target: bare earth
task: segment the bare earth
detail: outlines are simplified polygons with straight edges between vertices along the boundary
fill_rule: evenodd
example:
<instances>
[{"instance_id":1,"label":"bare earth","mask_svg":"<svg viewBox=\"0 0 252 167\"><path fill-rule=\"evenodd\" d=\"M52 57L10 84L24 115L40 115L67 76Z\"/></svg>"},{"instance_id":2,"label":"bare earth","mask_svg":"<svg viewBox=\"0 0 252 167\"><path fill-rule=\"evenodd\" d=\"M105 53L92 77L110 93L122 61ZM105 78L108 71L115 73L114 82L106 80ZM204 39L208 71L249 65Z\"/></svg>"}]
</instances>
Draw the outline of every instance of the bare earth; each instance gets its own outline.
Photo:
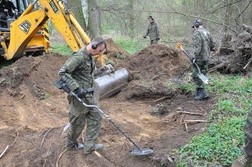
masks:
<instances>
[{"instance_id":1,"label":"bare earth","mask_svg":"<svg viewBox=\"0 0 252 167\"><path fill-rule=\"evenodd\" d=\"M193 92L185 93L179 90L169 90L164 87L164 83L175 76L181 75L189 65L187 58L180 52L162 45L155 45L148 47L124 60L119 60L112 56L108 58L112 58L116 63L116 69L121 68L126 68L130 74L130 81L127 87L113 97L101 101L100 104L102 110L111 117L114 122L135 142L142 148L147 147L153 148L154 152L151 156L143 157L133 156L129 151L133 149L133 145L107 120L103 118L99 142L104 144L105 148L101 151L85 156L81 150L77 151L70 151L65 149L66 134L62 134L62 130L68 120L67 115L67 106L66 93L59 90L54 86L54 81L58 79L58 71L68 57L53 54L37 57L24 57L20 59L13 64L5 67L0 72L0 113L0 166L3 167L70 167L111 167L115 166L120 167L170 167L174 166L172 151L184 145L195 135L202 132L207 123L202 123L188 124L187 130L182 122L185 120L202 120L206 119L206 114L210 112L213 108L214 102L214 96L210 94L211 97L206 101L201 101L197 102L193 100ZM179 113L179 111L193 112L203 114L203 116L184 114Z\"/></svg>"}]
</instances>

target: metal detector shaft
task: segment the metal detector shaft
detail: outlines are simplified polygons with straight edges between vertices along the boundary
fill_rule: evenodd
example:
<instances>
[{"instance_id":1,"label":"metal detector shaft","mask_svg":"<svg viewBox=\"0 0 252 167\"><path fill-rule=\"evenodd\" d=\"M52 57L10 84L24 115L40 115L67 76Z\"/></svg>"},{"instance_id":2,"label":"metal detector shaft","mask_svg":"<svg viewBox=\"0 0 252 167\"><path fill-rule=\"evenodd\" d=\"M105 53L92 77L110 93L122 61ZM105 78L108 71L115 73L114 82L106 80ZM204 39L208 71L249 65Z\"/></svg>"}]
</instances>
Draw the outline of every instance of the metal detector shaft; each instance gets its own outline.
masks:
<instances>
[{"instance_id":1,"label":"metal detector shaft","mask_svg":"<svg viewBox=\"0 0 252 167\"><path fill-rule=\"evenodd\" d=\"M116 125L108 115L101 110L98 106L94 105L89 105L83 102L84 101L80 99L74 92L70 92L72 95L76 97L78 101L79 101L86 107L91 108L95 108L107 119L108 119L109 122L126 137L137 149L141 150L139 146L134 142L131 140L131 138L126 135L119 127L119 126Z\"/></svg>"}]
</instances>

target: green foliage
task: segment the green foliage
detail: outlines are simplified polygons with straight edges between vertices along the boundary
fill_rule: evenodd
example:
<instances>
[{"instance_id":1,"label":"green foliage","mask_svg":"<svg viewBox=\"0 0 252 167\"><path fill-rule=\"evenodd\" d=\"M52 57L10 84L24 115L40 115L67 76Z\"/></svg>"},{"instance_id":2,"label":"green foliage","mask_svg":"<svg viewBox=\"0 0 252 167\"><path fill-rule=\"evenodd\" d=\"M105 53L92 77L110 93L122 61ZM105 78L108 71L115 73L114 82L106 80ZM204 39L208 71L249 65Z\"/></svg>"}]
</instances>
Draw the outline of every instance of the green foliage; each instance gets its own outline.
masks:
<instances>
[{"instance_id":1,"label":"green foliage","mask_svg":"<svg viewBox=\"0 0 252 167\"><path fill-rule=\"evenodd\" d=\"M208 163L216 161L223 165L230 165L236 157L236 156L240 154L240 149L236 146L241 146L243 142L243 123L244 117L238 118L231 118L219 123L215 124L211 124L204 133L200 135L195 137L186 145L179 150L182 155L186 157L190 156L190 158L197 162L204 160Z\"/></svg>"},{"instance_id":2,"label":"green foliage","mask_svg":"<svg viewBox=\"0 0 252 167\"><path fill-rule=\"evenodd\" d=\"M139 40L127 37L123 37L119 36L121 37L115 37L115 43L119 46L123 48L125 50L130 54L133 54L141 50L147 46L147 42L142 40L141 41Z\"/></svg>"},{"instance_id":3,"label":"green foliage","mask_svg":"<svg viewBox=\"0 0 252 167\"><path fill-rule=\"evenodd\" d=\"M114 56L118 59L125 60L127 57L124 55L118 54Z\"/></svg>"},{"instance_id":4,"label":"green foliage","mask_svg":"<svg viewBox=\"0 0 252 167\"><path fill-rule=\"evenodd\" d=\"M194 84L190 83L184 83L186 84L182 84L181 83L180 88L182 91L182 92L186 94L194 91L195 89L195 88Z\"/></svg>"},{"instance_id":5,"label":"green foliage","mask_svg":"<svg viewBox=\"0 0 252 167\"><path fill-rule=\"evenodd\" d=\"M207 86L208 91L215 95L216 99L216 103L214 111L211 112L208 119L213 123L209 124L204 133L194 137L189 143L182 147L178 150L180 159L177 163L177 166L182 167L188 159L191 159L195 166L207 166L215 164L226 166L230 166L234 160L241 154L240 148L243 144L244 137L243 132L244 121L245 121L247 114L250 110L251 105L252 101L252 96L251 92L252 88L252 79L237 75L237 76L213 75L209 77L211 80L211 84ZM180 87L183 89L189 91L193 89L193 85L187 84Z\"/></svg>"},{"instance_id":6,"label":"green foliage","mask_svg":"<svg viewBox=\"0 0 252 167\"><path fill-rule=\"evenodd\" d=\"M64 43L51 43L52 52L55 53L57 53L64 56L71 55L73 53L71 49Z\"/></svg>"},{"instance_id":7,"label":"green foliage","mask_svg":"<svg viewBox=\"0 0 252 167\"><path fill-rule=\"evenodd\" d=\"M178 86L179 88L178 84L175 83L170 81L166 81L164 84L165 87L170 90L175 90L173 91L177 90Z\"/></svg>"}]
</instances>

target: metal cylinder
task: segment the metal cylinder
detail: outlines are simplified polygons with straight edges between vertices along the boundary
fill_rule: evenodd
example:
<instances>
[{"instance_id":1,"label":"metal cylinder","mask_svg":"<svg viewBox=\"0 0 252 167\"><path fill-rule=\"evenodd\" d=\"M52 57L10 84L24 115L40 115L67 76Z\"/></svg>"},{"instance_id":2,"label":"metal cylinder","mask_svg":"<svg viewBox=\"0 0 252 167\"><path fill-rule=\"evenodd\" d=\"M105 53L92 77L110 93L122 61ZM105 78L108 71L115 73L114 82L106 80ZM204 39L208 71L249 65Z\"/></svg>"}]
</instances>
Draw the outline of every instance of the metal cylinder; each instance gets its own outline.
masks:
<instances>
[{"instance_id":1,"label":"metal cylinder","mask_svg":"<svg viewBox=\"0 0 252 167\"><path fill-rule=\"evenodd\" d=\"M114 72L95 79L95 89L96 95L95 95L98 100L101 100L109 97L120 91L121 89L127 85L128 81L129 75L128 71L124 68L121 69Z\"/></svg>"}]
</instances>

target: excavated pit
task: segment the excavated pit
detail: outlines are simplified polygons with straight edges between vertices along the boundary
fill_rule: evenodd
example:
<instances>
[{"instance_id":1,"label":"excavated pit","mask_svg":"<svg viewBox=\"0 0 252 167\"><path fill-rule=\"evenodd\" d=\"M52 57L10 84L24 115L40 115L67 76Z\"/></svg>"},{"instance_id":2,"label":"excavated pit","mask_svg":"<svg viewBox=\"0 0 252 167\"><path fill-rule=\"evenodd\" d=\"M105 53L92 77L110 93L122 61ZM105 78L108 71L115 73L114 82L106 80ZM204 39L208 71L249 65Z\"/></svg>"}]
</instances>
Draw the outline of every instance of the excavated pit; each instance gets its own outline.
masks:
<instances>
[{"instance_id":1,"label":"excavated pit","mask_svg":"<svg viewBox=\"0 0 252 167\"><path fill-rule=\"evenodd\" d=\"M128 86L115 95L100 102L101 109L120 127L142 148L148 147L153 148L154 154L147 157L138 157L132 156L129 152L133 147L129 141L119 132L104 118L102 121L102 128L100 133L99 142L103 143L105 148L97 154L93 153L86 156L80 151L69 151L65 150L66 134L61 134L63 128L67 122L67 106L66 93L60 91L54 86L54 82L58 79L58 71L67 58L56 54L49 54L39 57L23 57L11 65L5 67L0 70L0 94L1 98L0 103L0 118L1 122L0 127L0 154L2 153L0 160L2 166L9 166L38 167L42 166L51 167L55 166L66 167L72 166L79 167L87 166L91 167L95 167L99 166L108 167L118 166L123 167L130 167L134 166L143 167L163 166L170 167L174 166L172 150L178 148L187 143L190 138L197 134L202 132L206 124L202 123L190 124L186 130L183 121L185 120L202 119L206 119L206 115L212 110L214 102L214 98L204 101L195 102L192 97L192 93L184 94L177 90L170 90L164 85L168 80L184 73L185 69L189 66L189 62L186 57L182 52L169 48L164 45L154 45L144 49L137 53L123 60L118 59L114 56L107 56L115 62L115 68L127 68L130 74L130 80ZM189 115L181 113L182 111L203 113L201 116ZM109 45L117 52L122 54L122 50Z\"/></svg>"}]
</instances>

